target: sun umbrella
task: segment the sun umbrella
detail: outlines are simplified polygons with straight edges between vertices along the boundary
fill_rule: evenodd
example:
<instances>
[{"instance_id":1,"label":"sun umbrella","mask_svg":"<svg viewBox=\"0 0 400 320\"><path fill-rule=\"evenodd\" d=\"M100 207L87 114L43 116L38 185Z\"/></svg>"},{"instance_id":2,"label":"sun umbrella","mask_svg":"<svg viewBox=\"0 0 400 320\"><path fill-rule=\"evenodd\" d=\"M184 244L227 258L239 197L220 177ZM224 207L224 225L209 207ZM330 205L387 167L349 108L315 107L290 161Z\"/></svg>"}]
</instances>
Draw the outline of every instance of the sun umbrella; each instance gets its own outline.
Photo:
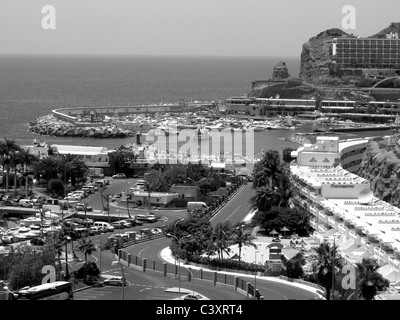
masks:
<instances>
[{"instance_id":1,"label":"sun umbrella","mask_svg":"<svg viewBox=\"0 0 400 320\"><path fill-rule=\"evenodd\" d=\"M274 228L270 233L270 234L275 235L279 234Z\"/></svg>"},{"instance_id":2,"label":"sun umbrella","mask_svg":"<svg viewBox=\"0 0 400 320\"><path fill-rule=\"evenodd\" d=\"M285 225L281 230L284 234L285 237L285 232L290 231Z\"/></svg>"}]
</instances>

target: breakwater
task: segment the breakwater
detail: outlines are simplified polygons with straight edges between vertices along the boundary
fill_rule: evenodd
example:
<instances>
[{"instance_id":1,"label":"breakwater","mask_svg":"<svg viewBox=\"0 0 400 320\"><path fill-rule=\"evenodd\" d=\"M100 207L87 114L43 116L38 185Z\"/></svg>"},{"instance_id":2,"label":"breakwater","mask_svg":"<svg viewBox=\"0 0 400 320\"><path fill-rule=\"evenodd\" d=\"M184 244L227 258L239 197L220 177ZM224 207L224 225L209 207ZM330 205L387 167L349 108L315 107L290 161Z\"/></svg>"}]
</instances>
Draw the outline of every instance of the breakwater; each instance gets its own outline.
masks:
<instances>
[{"instance_id":1,"label":"breakwater","mask_svg":"<svg viewBox=\"0 0 400 320\"><path fill-rule=\"evenodd\" d=\"M118 128L114 125L110 124L101 124L86 126L83 123L78 126L69 122L58 119L53 115L44 115L46 116L39 117L29 123L29 131L37 134L50 136L63 137L76 137L99 138L124 138L134 136L135 132Z\"/></svg>"}]
</instances>

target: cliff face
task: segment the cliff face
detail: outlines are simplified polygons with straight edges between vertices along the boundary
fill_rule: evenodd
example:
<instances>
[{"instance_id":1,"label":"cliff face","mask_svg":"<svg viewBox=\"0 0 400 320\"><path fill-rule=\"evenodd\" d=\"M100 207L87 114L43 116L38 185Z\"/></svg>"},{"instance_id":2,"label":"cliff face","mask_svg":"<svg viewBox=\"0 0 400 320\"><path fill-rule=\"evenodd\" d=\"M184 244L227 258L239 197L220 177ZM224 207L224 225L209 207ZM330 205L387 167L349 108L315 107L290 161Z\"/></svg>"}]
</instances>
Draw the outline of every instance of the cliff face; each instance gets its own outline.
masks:
<instances>
[{"instance_id":1,"label":"cliff face","mask_svg":"<svg viewBox=\"0 0 400 320\"><path fill-rule=\"evenodd\" d=\"M364 77L362 70L341 70L335 65L330 57L329 50L329 46L325 42L337 38L343 37L348 38L354 38L355 36L349 34L337 28L333 28L322 32L316 36L309 39L309 41L303 44L301 56L300 78L310 83L324 85L339 85L350 79L356 81ZM400 23L391 23L388 27L369 37L372 38L385 38L387 33L398 33L400 36Z\"/></svg>"},{"instance_id":2,"label":"cliff face","mask_svg":"<svg viewBox=\"0 0 400 320\"><path fill-rule=\"evenodd\" d=\"M326 41L341 37L354 37L339 29L335 28L322 32L315 37L310 38L309 41L304 44L302 49L301 58L300 77L308 82L318 84L340 84L340 72L337 70L335 65L329 57L329 47L325 43Z\"/></svg>"},{"instance_id":3,"label":"cliff face","mask_svg":"<svg viewBox=\"0 0 400 320\"><path fill-rule=\"evenodd\" d=\"M358 175L369 180L371 184L371 189L376 197L393 205L399 207L400 205L400 161L399 157L400 153L396 147L392 146L388 146L388 143L384 141L371 141L365 153L358 172Z\"/></svg>"}]
</instances>

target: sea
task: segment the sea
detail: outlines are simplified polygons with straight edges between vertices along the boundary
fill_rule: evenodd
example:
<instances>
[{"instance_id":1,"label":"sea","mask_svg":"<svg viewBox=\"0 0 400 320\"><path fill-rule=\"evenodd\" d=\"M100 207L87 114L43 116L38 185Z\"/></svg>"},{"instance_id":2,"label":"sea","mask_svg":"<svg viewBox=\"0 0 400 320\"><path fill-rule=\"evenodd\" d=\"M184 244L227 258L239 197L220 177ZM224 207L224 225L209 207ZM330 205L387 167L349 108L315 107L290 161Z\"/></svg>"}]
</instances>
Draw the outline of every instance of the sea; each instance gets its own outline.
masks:
<instances>
[{"instance_id":1,"label":"sea","mask_svg":"<svg viewBox=\"0 0 400 320\"><path fill-rule=\"evenodd\" d=\"M124 144L134 142L136 138L108 139L80 138L41 136L29 132L29 121L50 113L55 108L75 106L124 105L138 105L154 103L167 103L181 101L202 101L221 100L234 96L240 96L251 92L251 81L266 80L272 77L273 67L281 61L285 61L291 77L298 77L300 69L300 57L221 57L199 56L112 56L90 55L0 55L0 137L14 140L21 145L31 145L34 139L51 144L63 144L89 146L102 146L113 150ZM271 130L255 133L254 142L255 154L271 149L280 151L287 147L297 148L299 144L284 140L297 132L311 132L310 128L304 127L295 132L291 130ZM390 131L361 132L342 137L389 135ZM311 142L315 141L315 136L309 136Z\"/></svg>"}]
</instances>

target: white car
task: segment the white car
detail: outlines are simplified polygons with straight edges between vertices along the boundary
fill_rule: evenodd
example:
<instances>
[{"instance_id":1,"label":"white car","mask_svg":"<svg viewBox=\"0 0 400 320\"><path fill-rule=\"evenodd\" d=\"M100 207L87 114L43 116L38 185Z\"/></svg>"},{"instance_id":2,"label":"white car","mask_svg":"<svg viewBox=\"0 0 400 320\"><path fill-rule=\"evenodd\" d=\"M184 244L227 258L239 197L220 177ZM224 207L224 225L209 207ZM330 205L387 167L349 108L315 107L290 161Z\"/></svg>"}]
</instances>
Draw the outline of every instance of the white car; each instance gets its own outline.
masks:
<instances>
[{"instance_id":1,"label":"white car","mask_svg":"<svg viewBox=\"0 0 400 320\"><path fill-rule=\"evenodd\" d=\"M203 295L199 294L195 292L194 294L192 293L184 295L179 298L179 297L173 300L211 300Z\"/></svg>"},{"instance_id":2,"label":"white car","mask_svg":"<svg viewBox=\"0 0 400 320\"><path fill-rule=\"evenodd\" d=\"M105 280L104 280L103 284L106 285L113 285L122 286L123 283L125 287L126 286L130 283L125 279L120 276L114 276L109 278Z\"/></svg>"},{"instance_id":3,"label":"white car","mask_svg":"<svg viewBox=\"0 0 400 320\"><path fill-rule=\"evenodd\" d=\"M77 201L81 201L82 199L81 197L75 194L69 194L62 200L70 200Z\"/></svg>"},{"instance_id":4,"label":"white car","mask_svg":"<svg viewBox=\"0 0 400 320\"><path fill-rule=\"evenodd\" d=\"M151 233L155 235L160 234L162 233L162 229L158 228L153 228L152 230L151 228Z\"/></svg>"}]
</instances>

